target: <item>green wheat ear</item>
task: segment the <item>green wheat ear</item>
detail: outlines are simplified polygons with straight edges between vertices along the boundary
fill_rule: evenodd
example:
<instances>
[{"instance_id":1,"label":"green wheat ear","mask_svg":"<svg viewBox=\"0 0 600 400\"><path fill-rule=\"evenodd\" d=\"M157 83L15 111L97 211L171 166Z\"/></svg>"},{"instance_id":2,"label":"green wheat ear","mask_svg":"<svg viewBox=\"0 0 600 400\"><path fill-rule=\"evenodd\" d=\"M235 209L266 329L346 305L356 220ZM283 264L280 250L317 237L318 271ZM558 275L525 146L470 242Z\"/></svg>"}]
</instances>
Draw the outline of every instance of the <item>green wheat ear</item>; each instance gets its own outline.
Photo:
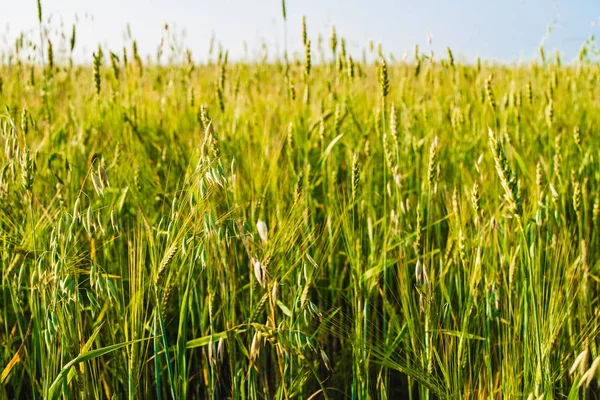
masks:
<instances>
[{"instance_id":1,"label":"green wheat ear","mask_svg":"<svg viewBox=\"0 0 600 400\"><path fill-rule=\"evenodd\" d=\"M554 121L554 103L552 98L551 97L547 105L545 112L546 121L549 128L552 128Z\"/></svg>"},{"instance_id":2,"label":"green wheat ear","mask_svg":"<svg viewBox=\"0 0 600 400\"><path fill-rule=\"evenodd\" d=\"M298 176L298 177L294 193L294 203L298 202L302 196L304 189L304 175L302 171L301 171Z\"/></svg>"},{"instance_id":3,"label":"green wheat ear","mask_svg":"<svg viewBox=\"0 0 600 400\"><path fill-rule=\"evenodd\" d=\"M447 53L449 66L452 68L454 68L454 57L452 52L450 48L451 47L447 47L446 49Z\"/></svg>"},{"instance_id":4,"label":"green wheat ear","mask_svg":"<svg viewBox=\"0 0 600 400\"><path fill-rule=\"evenodd\" d=\"M398 148L398 118L397 111L395 105L395 103L392 103L390 110L390 134L392 138L392 142L394 153Z\"/></svg>"},{"instance_id":5,"label":"green wheat ear","mask_svg":"<svg viewBox=\"0 0 600 400\"><path fill-rule=\"evenodd\" d=\"M351 181L352 197L352 203L355 204L359 193L360 185L360 164L357 153L353 154L352 167Z\"/></svg>"},{"instance_id":6,"label":"green wheat ear","mask_svg":"<svg viewBox=\"0 0 600 400\"><path fill-rule=\"evenodd\" d=\"M389 81L387 65L385 59L382 58L380 63L379 76L380 90L382 99L386 98L389 92Z\"/></svg>"},{"instance_id":7,"label":"green wheat ear","mask_svg":"<svg viewBox=\"0 0 600 400\"><path fill-rule=\"evenodd\" d=\"M516 217L520 218L523 212L522 205L522 197L518 190L518 182L516 176L512 171L505 153L503 144L499 138L494 133L490 128L489 130L489 145L493 155L496 169L498 175L505 193L504 198L509 209Z\"/></svg>"},{"instance_id":8,"label":"green wheat ear","mask_svg":"<svg viewBox=\"0 0 600 400\"><path fill-rule=\"evenodd\" d=\"M70 52L72 53L74 50L76 42L76 26L74 23L72 26L72 30L70 40Z\"/></svg>"},{"instance_id":9,"label":"green wheat ear","mask_svg":"<svg viewBox=\"0 0 600 400\"><path fill-rule=\"evenodd\" d=\"M311 69L311 41L306 39L305 44L305 52L304 69L304 73L305 79L308 79Z\"/></svg>"},{"instance_id":10,"label":"green wheat ear","mask_svg":"<svg viewBox=\"0 0 600 400\"><path fill-rule=\"evenodd\" d=\"M496 101L492 86L493 80L493 75L489 75L485 82L485 88L486 98L489 106L492 110L494 113L496 110Z\"/></svg>"},{"instance_id":11,"label":"green wheat ear","mask_svg":"<svg viewBox=\"0 0 600 400\"><path fill-rule=\"evenodd\" d=\"M435 188L434 188L437 169L438 169L438 146L439 140L437 136L436 136L433 141L430 147L429 155L428 174L427 179L428 177L428 183L429 189L435 192Z\"/></svg>"},{"instance_id":12,"label":"green wheat ear","mask_svg":"<svg viewBox=\"0 0 600 400\"><path fill-rule=\"evenodd\" d=\"M355 69L354 62L351 56L349 55L347 58L346 64L347 66L347 74L349 79L352 80L354 79L355 75Z\"/></svg>"},{"instance_id":13,"label":"green wheat ear","mask_svg":"<svg viewBox=\"0 0 600 400\"><path fill-rule=\"evenodd\" d=\"M41 25L42 21L42 9L41 0L37 0L37 11L38 21Z\"/></svg>"},{"instance_id":14,"label":"green wheat ear","mask_svg":"<svg viewBox=\"0 0 600 400\"><path fill-rule=\"evenodd\" d=\"M577 181L573 183L573 207L576 214L578 220L582 219L581 218L581 202L582 200L580 183Z\"/></svg>"},{"instance_id":15,"label":"green wheat ear","mask_svg":"<svg viewBox=\"0 0 600 400\"><path fill-rule=\"evenodd\" d=\"M28 110L26 106L24 106L22 110L21 117L21 130L23 134L23 135L27 135L29 131L29 122L30 118Z\"/></svg>"},{"instance_id":16,"label":"green wheat ear","mask_svg":"<svg viewBox=\"0 0 600 400\"><path fill-rule=\"evenodd\" d=\"M50 72L52 72L54 68L54 55L52 42L49 38L47 41L47 56L48 60L47 61L48 65L47 65L49 73Z\"/></svg>"},{"instance_id":17,"label":"green wheat ear","mask_svg":"<svg viewBox=\"0 0 600 400\"><path fill-rule=\"evenodd\" d=\"M531 82L527 82L526 88L526 92L528 103L531 106L533 103L533 92Z\"/></svg>"},{"instance_id":18,"label":"green wheat ear","mask_svg":"<svg viewBox=\"0 0 600 400\"><path fill-rule=\"evenodd\" d=\"M100 53L94 53L93 58L93 77L95 89L96 94L99 95L101 90L101 71L100 73L101 65L101 57Z\"/></svg>"},{"instance_id":19,"label":"green wheat ear","mask_svg":"<svg viewBox=\"0 0 600 400\"><path fill-rule=\"evenodd\" d=\"M110 51L110 56L111 64L114 76L116 80L119 80L120 73L119 60L118 56Z\"/></svg>"},{"instance_id":20,"label":"green wheat ear","mask_svg":"<svg viewBox=\"0 0 600 400\"><path fill-rule=\"evenodd\" d=\"M472 188L470 197L471 201L471 205L473 210L475 226L479 225L479 221L481 214L481 198L479 190L479 186L476 182Z\"/></svg>"},{"instance_id":21,"label":"green wheat ear","mask_svg":"<svg viewBox=\"0 0 600 400\"><path fill-rule=\"evenodd\" d=\"M543 66L546 62L545 50L543 45L540 45L539 49L540 59Z\"/></svg>"},{"instance_id":22,"label":"green wheat ear","mask_svg":"<svg viewBox=\"0 0 600 400\"><path fill-rule=\"evenodd\" d=\"M34 176L36 168L36 164L35 159L31 155L28 147L25 147L21 155L21 170L22 186L29 196L31 196L33 186L34 182Z\"/></svg>"},{"instance_id":23,"label":"green wheat ear","mask_svg":"<svg viewBox=\"0 0 600 400\"><path fill-rule=\"evenodd\" d=\"M336 55L338 42L335 26L332 26L330 36L330 48L332 52L333 57L334 61L336 59Z\"/></svg>"},{"instance_id":24,"label":"green wheat ear","mask_svg":"<svg viewBox=\"0 0 600 400\"><path fill-rule=\"evenodd\" d=\"M302 28L302 42L305 46L308 40L307 31L306 17L304 16L302 16L301 24Z\"/></svg>"},{"instance_id":25,"label":"green wheat ear","mask_svg":"<svg viewBox=\"0 0 600 400\"><path fill-rule=\"evenodd\" d=\"M576 145L581 152L582 149L582 144L580 130L579 126L575 125L573 129L573 135L574 141Z\"/></svg>"}]
</instances>

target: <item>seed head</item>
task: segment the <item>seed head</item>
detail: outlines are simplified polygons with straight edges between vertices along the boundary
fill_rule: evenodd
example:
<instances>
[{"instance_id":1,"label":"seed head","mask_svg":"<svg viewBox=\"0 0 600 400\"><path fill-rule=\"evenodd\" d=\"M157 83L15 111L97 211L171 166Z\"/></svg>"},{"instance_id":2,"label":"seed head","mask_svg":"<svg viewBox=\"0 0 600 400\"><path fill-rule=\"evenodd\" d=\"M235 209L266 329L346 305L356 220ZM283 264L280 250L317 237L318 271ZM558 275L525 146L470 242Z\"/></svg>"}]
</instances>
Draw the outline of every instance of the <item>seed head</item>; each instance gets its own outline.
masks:
<instances>
[{"instance_id":1,"label":"seed head","mask_svg":"<svg viewBox=\"0 0 600 400\"><path fill-rule=\"evenodd\" d=\"M37 5L38 21L41 25L42 21L42 11L41 0L37 0Z\"/></svg>"},{"instance_id":2,"label":"seed head","mask_svg":"<svg viewBox=\"0 0 600 400\"><path fill-rule=\"evenodd\" d=\"M502 142L498 139L491 129L489 129L489 142L494 158L496 169L505 192L504 198L509 208L514 215L518 217L522 216L522 205L521 198L518 191L518 184L516 176L511 170L505 154Z\"/></svg>"},{"instance_id":3,"label":"seed head","mask_svg":"<svg viewBox=\"0 0 600 400\"><path fill-rule=\"evenodd\" d=\"M287 128L287 136L286 134L287 145L290 152L292 152L294 148L294 126L293 122L290 121Z\"/></svg>"},{"instance_id":4,"label":"seed head","mask_svg":"<svg viewBox=\"0 0 600 400\"><path fill-rule=\"evenodd\" d=\"M93 55L93 75L96 93L98 95L100 94L101 88L101 78L100 71L101 57L99 53Z\"/></svg>"},{"instance_id":5,"label":"seed head","mask_svg":"<svg viewBox=\"0 0 600 400\"><path fill-rule=\"evenodd\" d=\"M449 66L452 68L454 68L454 59L453 54L449 46L445 49L447 50L448 60Z\"/></svg>"},{"instance_id":6,"label":"seed head","mask_svg":"<svg viewBox=\"0 0 600 400\"><path fill-rule=\"evenodd\" d=\"M533 94L531 82L528 82L526 86L526 92L528 103L531 106L533 102Z\"/></svg>"},{"instance_id":7,"label":"seed head","mask_svg":"<svg viewBox=\"0 0 600 400\"><path fill-rule=\"evenodd\" d=\"M467 264L466 245L466 241L462 228L459 231L459 240L458 242L459 254L462 266L465 268Z\"/></svg>"},{"instance_id":8,"label":"seed head","mask_svg":"<svg viewBox=\"0 0 600 400\"><path fill-rule=\"evenodd\" d=\"M496 103L495 96L493 92L492 81L493 83L493 75L489 75L487 79L486 78L485 87L486 97L489 105L493 112L497 111L496 110Z\"/></svg>"},{"instance_id":9,"label":"seed head","mask_svg":"<svg viewBox=\"0 0 600 400\"><path fill-rule=\"evenodd\" d=\"M54 67L54 58L52 42L49 38L47 41L47 46L48 50L47 54L48 60L48 71L51 72L53 71Z\"/></svg>"},{"instance_id":10,"label":"seed head","mask_svg":"<svg viewBox=\"0 0 600 400\"><path fill-rule=\"evenodd\" d=\"M302 41L306 46L307 40L308 42L307 35L306 17L302 16Z\"/></svg>"},{"instance_id":11,"label":"seed head","mask_svg":"<svg viewBox=\"0 0 600 400\"><path fill-rule=\"evenodd\" d=\"M34 181L34 176L36 165L34 158L30 156L29 148L25 147L21 155L21 168L22 186L28 194L31 194Z\"/></svg>"},{"instance_id":12,"label":"seed head","mask_svg":"<svg viewBox=\"0 0 600 400\"><path fill-rule=\"evenodd\" d=\"M264 288L266 283L266 266L258 260L256 258L252 258L252 261L254 273L258 283L260 284L260 286Z\"/></svg>"},{"instance_id":13,"label":"seed head","mask_svg":"<svg viewBox=\"0 0 600 400\"><path fill-rule=\"evenodd\" d=\"M289 95L292 101L295 101L296 97L296 92L295 87L292 81L290 79L288 86Z\"/></svg>"},{"instance_id":14,"label":"seed head","mask_svg":"<svg viewBox=\"0 0 600 400\"><path fill-rule=\"evenodd\" d=\"M354 64L353 60L351 56L349 56L348 55L346 64L347 66L347 71L348 77L351 81L353 79L355 75Z\"/></svg>"},{"instance_id":15,"label":"seed head","mask_svg":"<svg viewBox=\"0 0 600 400\"><path fill-rule=\"evenodd\" d=\"M208 108L204 104L200 106L199 114L199 118L203 125L204 129L208 129L207 128L211 120L209 115Z\"/></svg>"},{"instance_id":16,"label":"seed head","mask_svg":"<svg viewBox=\"0 0 600 400\"><path fill-rule=\"evenodd\" d=\"M580 129L578 125L574 126L573 135L575 144L576 144L580 151L581 149L582 151L581 144L581 140Z\"/></svg>"},{"instance_id":17,"label":"seed head","mask_svg":"<svg viewBox=\"0 0 600 400\"><path fill-rule=\"evenodd\" d=\"M341 128L342 124L342 110L340 105L336 103L336 106L334 114L334 132L337 137L340 133Z\"/></svg>"},{"instance_id":18,"label":"seed head","mask_svg":"<svg viewBox=\"0 0 600 400\"><path fill-rule=\"evenodd\" d=\"M536 166L536 184L538 191L538 193L542 193L544 181L543 170L541 162L538 162Z\"/></svg>"},{"instance_id":19,"label":"seed head","mask_svg":"<svg viewBox=\"0 0 600 400\"><path fill-rule=\"evenodd\" d=\"M388 72L386 63L385 59L381 58L381 61L379 74L380 88L382 97L384 100L387 96L389 91L389 83Z\"/></svg>"},{"instance_id":20,"label":"seed head","mask_svg":"<svg viewBox=\"0 0 600 400\"><path fill-rule=\"evenodd\" d=\"M391 142L389 135L388 135L386 131L383 135L383 145L387 164L388 168L393 169L393 168L395 164L394 155Z\"/></svg>"},{"instance_id":21,"label":"seed head","mask_svg":"<svg viewBox=\"0 0 600 400\"><path fill-rule=\"evenodd\" d=\"M73 24L72 29L70 40L70 49L71 53L73 52L75 47L76 41L76 26L77 25Z\"/></svg>"},{"instance_id":22,"label":"seed head","mask_svg":"<svg viewBox=\"0 0 600 400\"><path fill-rule=\"evenodd\" d=\"M477 226L481 213L481 211L479 186L476 182L471 191L471 203L473 210L475 214L475 223Z\"/></svg>"},{"instance_id":23,"label":"seed head","mask_svg":"<svg viewBox=\"0 0 600 400\"><path fill-rule=\"evenodd\" d=\"M396 104L392 104L390 111L390 134L391 136L394 149L397 149L398 145L398 135L397 130L398 132L397 111L395 105Z\"/></svg>"},{"instance_id":24,"label":"seed head","mask_svg":"<svg viewBox=\"0 0 600 400\"><path fill-rule=\"evenodd\" d=\"M21 130L24 135L27 135L29 131L29 113L27 107L23 107L21 115Z\"/></svg>"},{"instance_id":25,"label":"seed head","mask_svg":"<svg viewBox=\"0 0 600 400\"><path fill-rule=\"evenodd\" d=\"M436 136L433 141L430 147L429 155L428 176L428 183L430 190L434 189L436 173L438 166L438 144L439 140L437 136Z\"/></svg>"},{"instance_id":26,"label":"seed head","mask_svg":"<svg viewBox=\"0 0 600 400\"><path fill-rule=\"evenodd\" d=\"M119 60L118 56L114 53L110 51L110 57L112 69L116 80L119 80L120 70L119 64Z\"/></svg>"},{"instance_id":27,"label":"seed head","mask_svg":"<svg viewBox=\"0 0 600 400\"><path fill-rule=\"evenodd\" d=\"M353 157L352 166L352 202L354 203L356 200L358 195L360 182L360 164L359 162L358 155L355 153Z\"/></svg>"},{"instance_id":28,"label":"seed head","mask_svg":"<svg viewBox=\"0 0 600 400\"><path fill-rule=\"evenodd\" d=\"M266 243L268 239L268 231L267 226L265 222L261 220L258 220L256 225L258 233L261 239L264 243Z\"/></svg>"},{"instance_id":29,"label":"seed head","mask_svg":"<svg viewBox=\"0 0 600 400\"><path fill-rule=\"evenodd\" d=\"M334 59L335 59L337 49L337 45L338 43L336 31L335 26L332 26L330 37L330 46Z\"/></svg>"},{"instance_id":30,"label":"seed head","mask_svg":"<svg viewBox=\"0 0 600 400\"><path fill-rule=\"evenodd\" d=\"M305 44L305 54L304 71L305 79L308 79L310 73L311 67L311 41L306 39Z\"/></svg>"},{"instance_id":31,"label":"seed head","mask_svg":"<svg viewBox=\"0 0 600 400\"><path fill-rule=\"evenodd\" d=\"M226 90L225 89L226 79L226 65L225 63L221 63L219 71L218 84L222 91Z\"/></svg>"},{"instance_id":32,"label":"seed head","mask_svg":"<svg viewBox=\"0 0 600 400\"><path fill-rule=\"evenodd\" d=\"M422 224L421 207L419 203L417 206L416 220L417 218L416 233L415 240L413 245L418 259L420 256L421 239L422 233Z\"/></svg>"},{"instance_id":33,"label":"seed head","mask_svg":"<svg viewBox=\"0 0 600 400\"><path fill-rule=\"evenodd\" d=\"M573 185L573 207L575 211L578 220L580 220L581 216L581 191L580 184L577 180Z\"/></svg>"},{"instance_id":34,"label":"seed head","mask_svg":"<svg viewBox=\"0 0 600 400\"><path fill-rule=\"evenodd\" d=\"M550 98L547 105L545 113L546 119L547 124L549 128L552 128L554 120L554 107L552 98Z\"/></svg>"}]
</instances>

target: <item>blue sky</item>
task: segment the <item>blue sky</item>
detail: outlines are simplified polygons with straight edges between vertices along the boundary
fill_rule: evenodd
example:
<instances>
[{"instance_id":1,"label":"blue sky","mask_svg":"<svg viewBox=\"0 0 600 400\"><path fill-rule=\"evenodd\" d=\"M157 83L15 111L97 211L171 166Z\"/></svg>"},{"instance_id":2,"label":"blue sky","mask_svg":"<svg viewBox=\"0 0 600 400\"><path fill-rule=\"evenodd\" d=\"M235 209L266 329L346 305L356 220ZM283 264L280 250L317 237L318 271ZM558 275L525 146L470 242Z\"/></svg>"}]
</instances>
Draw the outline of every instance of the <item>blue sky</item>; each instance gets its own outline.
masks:
<instances>
[{"instance_id":1,"label":"blue sky","mask_svg":"<svg viewBox=\"0 0 600 400\"><path fill-rule=\"evenodd\" d=\"M557 47L568 61L575 57L582 43L591 35L600 33L600 0L426 0L287 0L288 46L291 52L302 50L300 23L302 15L307 16L309 37L316 43L318 33L322 34L327 44L331 26L335 25L339 34L347 38L347 49L359 58L370 40L382 43L385 54L392 52L397 58L407 51L411 56L416 42L424 52L427 47L427 32L432 33L434 53L445 56L445 47L449 45L457 56L471 61L478 55L483 58L509 62L536 57L540 43L544 42L548 54ZM197 61L206 59L211 36L236 60L245 56L244 40L251 56L256 56L264 43L268 46L270 56L283 53L285 39L280 0L169 0L43 0L44 19L51 18L50 26L59 29L62 23L69 34L72 22L78 19L76 60L89 60L98 43L118 53L126 42L124 34L128 23L141 52L154 56L166 22L176 33L186 32L184 47L189 48ZM18 32L27 31L36 39L37 19L36 0L0 0L0 47L11 46ZM53 42L60 40L56 29L52 32Z\"/></svg>"}]
</instances>

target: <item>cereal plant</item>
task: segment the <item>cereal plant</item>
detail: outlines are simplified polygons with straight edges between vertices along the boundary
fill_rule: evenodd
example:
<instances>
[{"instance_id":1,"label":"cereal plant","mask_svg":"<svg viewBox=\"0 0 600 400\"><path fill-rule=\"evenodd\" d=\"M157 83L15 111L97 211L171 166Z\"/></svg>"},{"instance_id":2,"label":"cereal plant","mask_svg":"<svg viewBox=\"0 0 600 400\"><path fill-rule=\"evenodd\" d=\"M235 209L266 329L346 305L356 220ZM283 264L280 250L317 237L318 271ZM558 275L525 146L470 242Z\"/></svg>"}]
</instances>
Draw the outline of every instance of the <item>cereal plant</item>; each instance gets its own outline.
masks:
<instances>
[{"instance_id":1,"label":"cereal plant","mask_svg":"<svg viewBox=\"0 0 600 400\"><path fill-rule=\"evenodd\" d=\"M0 398L263 399L553 399L591 399L600 397L600 139L598 106L600 67L585 43L579 58L571 62L546 57L520 64L466 63L449 49L442 57L415 49L414 58L399 61L373 46L364 58L350 56L341 32L332 27L329 41L312 41L310 20L291 21L282 2L286 30L302 30L304 52L273 61L233 62L225 49L200 64L185 48L161 46L169 62L144 60L132 38L125 49L94 48L85 64L73 61L77 27L68 27L63 37L49 37L42 5L38 0L38 29L3 52L0 65L0 339ZM167 41L178 43L176 34L165 27Z\"/></svg>"}]
</instances>

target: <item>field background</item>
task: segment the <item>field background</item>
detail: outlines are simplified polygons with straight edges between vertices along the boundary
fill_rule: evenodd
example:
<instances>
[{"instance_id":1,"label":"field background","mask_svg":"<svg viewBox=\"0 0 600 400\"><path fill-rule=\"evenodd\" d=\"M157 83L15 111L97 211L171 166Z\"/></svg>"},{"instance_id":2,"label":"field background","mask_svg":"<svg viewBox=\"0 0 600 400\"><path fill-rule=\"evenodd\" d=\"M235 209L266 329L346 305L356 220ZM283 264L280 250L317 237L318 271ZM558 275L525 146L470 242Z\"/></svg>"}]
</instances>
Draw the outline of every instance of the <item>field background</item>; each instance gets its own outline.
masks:
<instances>
[{"instance_id":1,"label":"field background","mask_svg":"<svg viewBox=\"0 0 600 400\"><path fill-rule=\"evenodd\" d=\"M393 59L375 46L364 49L376 63L350 58L342 38L333 35L319 46L305 39L305 55L275 62L229 63L227 52L214 50L214 62L194 64L189 53L173 47L167 64L143 61L134 44L126 49L97 49L88 65L74 65L67 56L75 44L75 29L60 43L19 39L0 69L0 271L1 398L343 398L422 399L445 398L598 398L599 340L600 159L598 124L600 70L585 45L576 61L565 63L542 48L538 59L519 65L497 65L481 60L469 65L455 61L451 51L439 55L418 47L407 60ZM318 51L332 62L311 64ZM66 49L66 57L55 59L53 46Z\"/></svg>"}]
</instances>

